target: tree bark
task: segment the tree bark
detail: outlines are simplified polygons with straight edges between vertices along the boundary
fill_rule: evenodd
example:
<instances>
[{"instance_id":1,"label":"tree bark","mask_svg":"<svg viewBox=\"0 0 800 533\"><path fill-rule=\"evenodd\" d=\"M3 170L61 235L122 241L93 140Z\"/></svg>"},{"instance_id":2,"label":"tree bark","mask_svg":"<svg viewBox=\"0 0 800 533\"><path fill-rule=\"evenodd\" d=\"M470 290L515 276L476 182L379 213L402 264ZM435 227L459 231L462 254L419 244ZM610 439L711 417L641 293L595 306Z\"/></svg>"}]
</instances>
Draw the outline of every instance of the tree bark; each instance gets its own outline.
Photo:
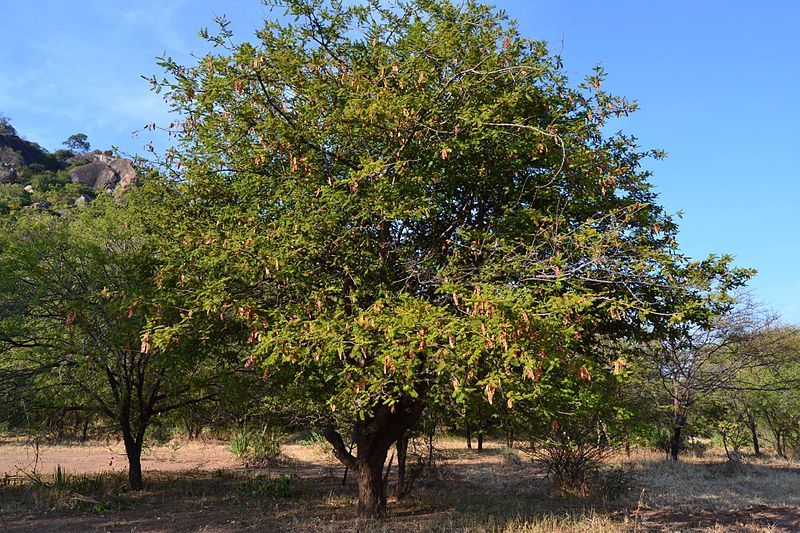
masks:
<instances>
[{"instance_id":1,"label":"tree bark","mask_svg":"<svg viewBox=\"0 0 800 533\"><path fill-rule=\"evenodd\" d=\"M672 435L670 441L669 451L670 457L673 461L677 461L680 451L682 429L685 423L686 418L681 400L680 400L678 384L676 380L673 385L673 424Z\"/></svg>"},{"instance_id":2,"label":"tree bark","mask_svg":"<svg viewBox=\"0 0 800 533\"><path fill-rule=\"evenodd\" d=\"M88 429L91 422L92 416L91 412L84 417L81 436L81 441L86 441L88 437Z\"/></svg>"},{"instance_id":3,"label":"tree bark","mask_svg":"<svg viewBox=\"0 0 800 533\"><path fill-rule=\"evenodd\" d=\"M484 432L483 434L484 426L484 421L483 421L481 405L479 403L477 410L478 425L477 442L477 450L481 452L483 448L483 444Z\"/></svg>"},{"instance_id":4,"label":"tree bark","mask_svg":"<svg viewBox=\"0 0 800 533\"><path fill-rule=\"evenodd\" d=\"M386 453L379 452L367 460L359 461L357 471L357 476L359 492L358 513L360 516L372 518L380 518L385 516L386 512L386 497L384 492L383 475L383 466L386 459Z\"/></svg>"},{"instance_id":5,"label":"tree bark","mask_svg":"<svg viewBox=\"0 0 800 533\"><path fill-rule=\"evenodd\" d=\"M472 449L472 431L471 424L467 422L466 427L466 441L467 447L468 449Z\"/></svg>"},{"instance_id":6,"label":"tree bark","mask_svg":"<svg viewBox=\"0 0 800 533\"><path fill-rule=\"evenodd\" d=\"M142 442L137 440L127 432L123 436L129 467L128 479L130 488L135 491L144 489L141 463Z\"/></svg>"},{"instance_id":7,"label":"tree bark","mask_svg":"<svg viewBox=\"0 0 800 533\"><path fill-rule=\"evenodd\" d=\"M397 441L395 445L397 453L397 480L394 488L393 495L398 500L404 496L406 492L406 463L408 444L409 440L407 432L404 432L402 436Z\"/></svg>"},{"instance_id":8,"label":"tree bark","mask_svg":"<svg viewBox=\"0 0 800 533\"><path fill-rule=\"evenodd\" d=\"M677 461L679 456L682 427L681 425L675 425L672 432L672 436L670 440L670 457L673 461Z\"/></svg>"},{"instance_id":9,"label":"tree bark","mask_svg":"<svg viewBox=\"0 0 800 533\"><path fill-rule=\"evenodd\" d=\"M747 421L747 425L751 433L752 442L754 451L754 455L759 456L761 455L760 449L760 445L757 432L757 427L755 418L752 412L748 410L746 411Z\"/></svg>"},{"instance_id":10,"label":"tree bark","mask_svg":"<svg viewBox=\"0 0 800 533\"><path fill-rule=\"evenodd\" d=\"M332 425L325 428L324 435L333 446L335 456L347 467L353 470L357 478L359 492L358 515L368 518L383 518L386 513L386 499L383 468L390 447L397 442L418 419L424 407L424 390L419 399L404 398L394 405L394 409L381 405L374 408L372 416L363 421L357 422L354 433L354 440L356 447L356 456L352 455L347 449L342 438Z\"/></svg>"},{"instance_id":11,"label":"tree bark","mask_svg":"<svg viewBox=\"0 0 800 533\"><path fill-rule=\"evenodd\" d=\"M786 458L784 442L782 438L782 432L774 431L775 438L776 450L780 458Z\"/></svg>"}]
</instances>

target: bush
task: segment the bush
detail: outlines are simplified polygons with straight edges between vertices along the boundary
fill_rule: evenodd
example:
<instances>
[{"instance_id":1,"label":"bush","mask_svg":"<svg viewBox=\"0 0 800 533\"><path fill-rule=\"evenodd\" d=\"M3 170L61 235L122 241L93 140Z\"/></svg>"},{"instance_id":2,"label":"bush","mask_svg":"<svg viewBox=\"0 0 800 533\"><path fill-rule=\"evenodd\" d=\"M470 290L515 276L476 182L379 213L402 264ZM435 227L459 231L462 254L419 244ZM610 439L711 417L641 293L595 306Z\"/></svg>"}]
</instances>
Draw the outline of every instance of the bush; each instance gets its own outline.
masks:
<instances>
[{"instance_id":1,"label":"bush","mask_svg":"<svg viewBox=\"0 0 800 533\"><path fill-rule=\"evenodd\" d=\"M610 452L610 448L596 443L574 438L562 434L546 440L534 443L531 448L534 462L544 468L548 476L552 479L555 491L564 495L586 497L600 489L601 480L600 469L604 460Z\"/></svg>"},{"instance_id":2,"label":"bush","mask_svg":"<svg viewBox=\"0 0 800 533\"><path fill-rule=\"evenodd\" d=\"M695 457L700 458L704 457L707 452L711 449L711 444L706 441L696 439L692 439L690 442L685 445L685 450L691 454Z\"/></svg>"},{"instance_id":3,"label":"bush","mask_svg":"<svg viewBox=\"0 0 800 533\"><path fill-rule=\"evenodd\" d=\"M235 431L231 437L230 444L230 451L239 459L251 463L265 463L277 460L281 457L280 436L276 431L270 431L266 428L259 431L244 428Z\"/></svg>"},{"instance_id":4,"label":"bush","mask_svg":"<svg viewBox=\"0 0 800 533\"><path fill-rule=\"evenodd\" d=\"M514 450L507 447L503 447L500 451L500 454L504 465L511 466L518 466L522 465L522 461L519 456Z\"/></svg>"},{"instance_id":5,"label":"bush","mask_svg":"<svg viewBox=\"0 0 800 533\"><path fill-rule=\"evenodd\" d=\"M634 486L635 477L633 471L629 468L621 466L615 466L597 472L595 481L591 487L604 499L610 501L615 501L620 499L626 495Z\"/></svg>"},{"instance_id":6,"label":"bush","mask_svg":"<svg viewBox=\"0 0 800 533\"><path fill-rule=\"evenodd\" d=\"M292 490L291 483L294 475L285 475L281 474L277 479L267 475L259 475L237 486L237 490L243 497L258 498L266 496L275 496L287 498L294 496L295 492Z\"/></svg>"},{"instance_id":7,"label":"bush","mask_svg":"<svg viewBox=\"0 0 800 533\"><path fill-rule=\"evenodd\" d=\"M640 436L638 440L645 447L652 450L657 450L668 454L670 449L671 437L671 432L665 428L654 426Z\"/></svg>"}]
</instances>

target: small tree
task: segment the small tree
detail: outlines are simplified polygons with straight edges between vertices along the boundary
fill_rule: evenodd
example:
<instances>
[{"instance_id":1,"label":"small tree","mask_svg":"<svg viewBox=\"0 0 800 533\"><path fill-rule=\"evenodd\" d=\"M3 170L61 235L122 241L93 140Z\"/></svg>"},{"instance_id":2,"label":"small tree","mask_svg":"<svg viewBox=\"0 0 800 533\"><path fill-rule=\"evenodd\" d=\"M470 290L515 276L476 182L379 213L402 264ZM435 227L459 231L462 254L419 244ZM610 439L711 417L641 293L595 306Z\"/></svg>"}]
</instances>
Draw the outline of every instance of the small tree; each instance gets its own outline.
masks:
<instances>
[{"instance_id":1,"label":"small tree","mask_svg":"<svg viewBox=\"0 0 800 533\"><path fill-rule=\"evenodd\" d=\"M88 152L91 148L87 135L82 133L78 133L70 136L62 143L68 149L79 154Z\"/></svg>"},{"instance_id":2,"label":"small tree","mask_svg":"<svg viewBox=\"0 0 800 533\"><path fill-rule=\"evenodd\" d=\"M765 315L747 299L735 301L722 298L714 313L704 319L696 321L685 320L674 323L670 332L645 350L648 368L655 385L656 403L668 407L670 432L669 455L674 460L678 460L684 431L697 403L701 399L718 393L741 394L750 389L752 385L742 380L751 372L769 366L777 360L782 335L772 330L776 322L775 317Z\"/></svg>"},{"instance_id":3,"label":"small tree","mask_svg":"<svg viewBox=\"0 0 800 533\"><path fill-rule=\"evenodd\" d=\"M16 135L16 131L12 125L8 116L0 114L0 134L5 135Z\"/></svg>"},{"instance_id":4,"label":"small tree","mask_svg":"<svg viewBox=\"0 0 800 533\"><path fill-rule=\"evenodd\" d=\"M141 455L148 428L154 419L164 413L215 397L214 381L222 358L213 366L205 364L194 338L186 336L158 349L152 343L154 316L167 323L179 314L164 296L155 275L156 265L148 237L137 217L141 207L127 209L126 205L98 199L75 220L34 214L21 219L3 233L0 247L0 375L4 384L35 387L48 393L56 407L98 412L112 422L122 437L129 463L129 486L135 490L143 488ZM46 391L60 391L57 396Z\"/></svg>"}]
</instances>

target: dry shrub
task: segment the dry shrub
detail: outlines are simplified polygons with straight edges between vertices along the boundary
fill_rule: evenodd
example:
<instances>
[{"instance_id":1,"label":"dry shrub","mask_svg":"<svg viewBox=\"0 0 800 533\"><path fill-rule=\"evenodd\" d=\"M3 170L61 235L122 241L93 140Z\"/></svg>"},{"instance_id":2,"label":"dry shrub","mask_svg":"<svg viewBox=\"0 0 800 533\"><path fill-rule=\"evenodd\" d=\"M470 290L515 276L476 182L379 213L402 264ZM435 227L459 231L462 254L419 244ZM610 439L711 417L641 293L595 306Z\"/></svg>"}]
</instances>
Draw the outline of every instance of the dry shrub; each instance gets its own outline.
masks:
<instances>
[{"instance_id":1,"label":"dry shrub","mask_svg":"<svg viewBox=\"0 0 800 533\"><path fill-rule=\"evenodd\" d=\"M534 443L531 447L532 460L544 469L551 480L555 490L559 495L585 497L599 497L609 500L615 500L626 494L633 484L633 476L630 470L622 467L604 468L604 463L613 450L609 446L586 440L571 438L563 434L552 438Z\"/></svg>"}]
</instances>

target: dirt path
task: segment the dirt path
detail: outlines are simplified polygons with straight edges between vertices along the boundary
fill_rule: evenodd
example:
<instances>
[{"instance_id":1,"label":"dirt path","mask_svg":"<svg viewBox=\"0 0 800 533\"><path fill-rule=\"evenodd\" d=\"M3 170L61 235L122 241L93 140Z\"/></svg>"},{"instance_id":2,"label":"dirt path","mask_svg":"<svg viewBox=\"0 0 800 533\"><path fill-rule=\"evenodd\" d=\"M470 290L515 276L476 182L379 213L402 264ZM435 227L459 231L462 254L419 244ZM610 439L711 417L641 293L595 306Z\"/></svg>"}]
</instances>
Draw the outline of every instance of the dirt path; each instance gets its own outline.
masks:
<instances>
[{"instance_id":1,"label":"dirt path","mask_svg":"<svg viewBox=\"0 0 800 533\"><path fill-rule=\"evenodd\" d=\"M45 474L51 474L59 466L68 473L79 474L109 471L122 471L128 468L123 444L119 442L95 443L70 446L40 444L37 448L34 444L21 441L0 442L0 477L34 471ZM171 445L150 448L145 451L142 460L143 471L153 471L211 470L235 468L241 465L229 452L225 443L214 441L199 441L177 442Z\"/></svg>"}]
</instances>

